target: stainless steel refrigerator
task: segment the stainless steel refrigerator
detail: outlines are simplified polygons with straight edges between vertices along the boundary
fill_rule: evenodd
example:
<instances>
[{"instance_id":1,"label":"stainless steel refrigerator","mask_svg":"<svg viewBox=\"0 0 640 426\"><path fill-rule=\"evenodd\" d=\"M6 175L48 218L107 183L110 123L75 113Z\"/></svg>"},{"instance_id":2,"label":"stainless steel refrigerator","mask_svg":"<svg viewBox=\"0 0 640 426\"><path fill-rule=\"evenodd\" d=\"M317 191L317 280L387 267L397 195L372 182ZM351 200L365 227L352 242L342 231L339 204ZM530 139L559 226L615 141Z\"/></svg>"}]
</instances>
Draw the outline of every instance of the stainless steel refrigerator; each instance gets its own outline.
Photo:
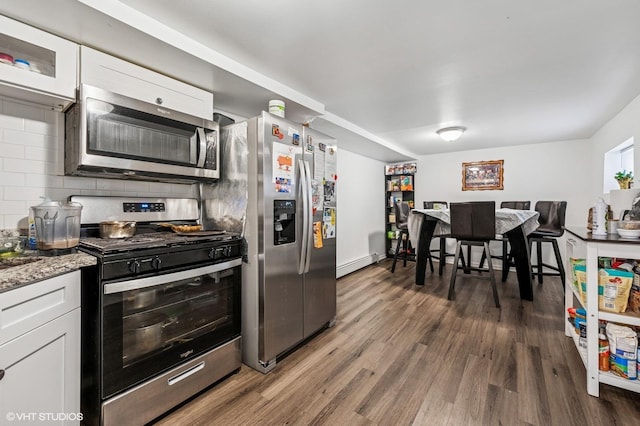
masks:
<instances>
[{"instance_id":1,"label":"stainless steel refrigerator","mask_svg":"<svg viewBox=\"0 0 640 426\"><path fill-rule=\"evenodd\" d=\"M260 116L229 126L224 135L242 134L242 126L246 126L248 161L248 199L244 230L247 246L247 255L242 272L242 313L243 363L265 374L275 367L278 358L323 328L334 324L336 313L336 213L337 151L336 140L321 133L263 111Z\"/></svg>"}]
</instances>

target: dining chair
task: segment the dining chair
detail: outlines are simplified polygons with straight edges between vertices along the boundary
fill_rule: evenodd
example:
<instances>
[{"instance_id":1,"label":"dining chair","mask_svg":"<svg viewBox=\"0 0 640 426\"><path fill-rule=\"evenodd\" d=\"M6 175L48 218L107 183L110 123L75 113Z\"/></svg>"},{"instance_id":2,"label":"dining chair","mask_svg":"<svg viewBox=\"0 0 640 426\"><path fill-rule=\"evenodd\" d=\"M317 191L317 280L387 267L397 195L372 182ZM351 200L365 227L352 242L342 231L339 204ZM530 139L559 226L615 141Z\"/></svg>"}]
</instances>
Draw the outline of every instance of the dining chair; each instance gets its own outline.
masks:
<instances>
[{"instance_id":1,"label":"dining chair","mask_svg":"<svg viewBox=\"0 0 640 426\"><path fill-rule=\"evenodd\" d=\"M433 239L438 238L439 240L439 245L438 249L430 249L430 257L438 260L439 264L439 275L442 275L445 267L447 257L453 257L455 253L450 253L446 251L446 241L450 234L443 234L432 237ZM448 209L448 202L444 201L423 201L423 209Z\"/></svg>"},{"instance_id":2,"label":"dining chair","mask_svg":"<svg viewBox=\"0 0 640 426\"><path fill-rule=\"evenodd\" d=\"M565 287L565 272L562 259L557 240L564 232L565 218L567 203L566 201L537 201L534 209L540 213L538 220L540 226L528 236L529 251L533 254L532 247L536 243L536 263L532 263L532 275L538 277L538 283L543 284L543 276L560 276L563 287ZM542 243L551 243L555 257L556 265L551 265L543 262L542 253ZM550 269L552 272L545 272L544 268Z\"/></svg>"},{"instance_id":3,"label":"dining chair","mask_svg":"<svg viewBox=\"0 0 640 426\"><path fill-rule=\"evenodd\" d=\"M515 265L513 256L509 249L508 238L506 235L501 235L499 239L502 243L502 253L500 256L494 255L490 255L495 259L500 259L502 267L502 282L506 282L511 267ZM519 210L529 210L531 205L531 201L502 201L499 208L507 208ZM486 257L484 254L480 262L480 267L483 267Z\"/></svg>"},{"instance_id":4,"label":"dining chair","mask_svg":"<svg viewBox=\"0 0 640 426\"><path fill-rule=\"evenodd\" d=\"M395 252L391 269L391 272L394 273L399 254L401 253L403 258L403 266L406 267L406 263L412 249L408 231L408 219L411 209L408 202L404 201L398 201L394 202L395 220L396 229L399 231ZM430 267L432 272L434 271L433 263L429 256ZM402 244L402 252L400 252L400 247Z\"/></svg>"},{"instance_id":5,"label":"dining chair","mask_svg":"<svg viewBox=\"0 0 640 426\"><path fill-rule=\"evenodd\" d=\"M496 237L495 214L495 201L490 201L477 202L450 203L450 211L451 237L456 239L456 249L448 296L448 300L454 300L455 294L455 284L459 269L466 271L489 272L489 276L477 275L462 275L469 278L490 280L496 307L500 308L498 293L491 255L486 257L488 268L474 267L469 262L460 264L460 257L462 253L462 246L482 246L484 255L489 253L489 242Z\"/></svg>"}]
</instances>

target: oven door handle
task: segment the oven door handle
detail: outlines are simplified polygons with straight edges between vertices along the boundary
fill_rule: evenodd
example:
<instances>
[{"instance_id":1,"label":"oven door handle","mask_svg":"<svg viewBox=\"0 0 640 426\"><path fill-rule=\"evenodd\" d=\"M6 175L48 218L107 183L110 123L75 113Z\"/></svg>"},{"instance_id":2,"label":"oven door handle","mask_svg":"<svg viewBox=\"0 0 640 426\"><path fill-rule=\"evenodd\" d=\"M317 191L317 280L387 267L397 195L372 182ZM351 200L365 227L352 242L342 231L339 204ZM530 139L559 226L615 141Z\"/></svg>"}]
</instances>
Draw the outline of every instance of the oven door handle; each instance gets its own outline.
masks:
<instances>
[{"instance_id":1,"label":"oven door handle","mask_svg":"<svg viewBox=\"0 0 640 426\"><path fill-rule=\"evenodd\" d=\"M205 360L194 366L184 371L176 376L172 377L167 380L167 384L170 386L174 385L179 382L185 379L201 370L205 367Z\"/></svg>"},{"instance_id":2,"label":"oven door handle","mask_svg":"<svg viewBox=\"0 0 640 426\"><path fill-rule=\"evenodd\" d=\"M144 278L133 278L129 280L120 282L104 284L104 294L112 294L132 290L140 289L165 284L172 282L191 278L207 274L218 272L238 266L242 265L242 259L238 258L232 260L203 267L173 273L157 275Z\"/></svg>"}]
</instances>

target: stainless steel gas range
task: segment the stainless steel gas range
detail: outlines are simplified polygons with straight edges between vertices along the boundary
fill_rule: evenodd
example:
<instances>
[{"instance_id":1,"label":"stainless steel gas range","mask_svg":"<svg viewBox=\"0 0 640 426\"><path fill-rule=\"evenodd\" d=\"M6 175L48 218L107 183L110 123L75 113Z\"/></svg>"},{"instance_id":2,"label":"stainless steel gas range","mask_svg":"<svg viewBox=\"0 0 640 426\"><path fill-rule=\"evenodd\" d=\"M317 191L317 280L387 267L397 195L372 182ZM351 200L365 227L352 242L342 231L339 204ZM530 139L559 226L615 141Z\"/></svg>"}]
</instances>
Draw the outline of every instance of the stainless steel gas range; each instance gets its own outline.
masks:
<instances>
[{"instance_id":1,"label":"stainless steel gas range","mask_svg":"<svg viewBox=\"0 0 640 426\"><path fill-rule=\"evenodd\" d=\"M72 196L72 201L83 204L80 250L97 257L97 267L83 271L82 292L82 381L81 406L86 424L143 424L153 419L224 377L238 370L241 364L240 307L242 238L236 234L213 230L178 234L165 224L196 224L199 214L197 199L101 197ZM99 238L99 221L136 221L136 234L129 239Z\"/></svg>"}]
</instances>

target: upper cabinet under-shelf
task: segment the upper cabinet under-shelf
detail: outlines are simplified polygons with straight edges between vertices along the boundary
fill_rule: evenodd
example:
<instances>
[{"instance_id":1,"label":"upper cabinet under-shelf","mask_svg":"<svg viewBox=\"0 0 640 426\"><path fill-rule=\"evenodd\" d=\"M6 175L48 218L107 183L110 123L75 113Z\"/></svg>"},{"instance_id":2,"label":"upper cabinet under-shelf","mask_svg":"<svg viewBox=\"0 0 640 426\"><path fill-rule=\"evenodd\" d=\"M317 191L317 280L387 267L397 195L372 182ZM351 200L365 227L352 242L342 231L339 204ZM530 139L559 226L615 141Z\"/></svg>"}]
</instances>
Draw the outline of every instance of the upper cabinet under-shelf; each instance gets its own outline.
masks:
<instances>
[{"instance_id":1,"label":"upper cabinet under-shelf","mask_svg":"<svg viewBox=\"0 0 640 426\"><path fill-rule=\"evenodd\" d=\"M209 120L213 120L213 93L201 89L140 66L82 45L80 51L80 83L97 87L101 89L169 109Z\"/></svg>"},{"instance_id":2,"label":"upper cabinet under-shelf","mask_svg":"<svg viewBox=\"0 0 640 426\"><path fill-rule=\"evenodd\" d=\"M0 62L0 94L12 98L25 100L50 107L57 110L63 110L75 101L77 82L78 45L69 41L11 19L0 15L0 52L15 58L27 61L30 65L21 67L5 62Z\"/></svg>"}]
</instances>

